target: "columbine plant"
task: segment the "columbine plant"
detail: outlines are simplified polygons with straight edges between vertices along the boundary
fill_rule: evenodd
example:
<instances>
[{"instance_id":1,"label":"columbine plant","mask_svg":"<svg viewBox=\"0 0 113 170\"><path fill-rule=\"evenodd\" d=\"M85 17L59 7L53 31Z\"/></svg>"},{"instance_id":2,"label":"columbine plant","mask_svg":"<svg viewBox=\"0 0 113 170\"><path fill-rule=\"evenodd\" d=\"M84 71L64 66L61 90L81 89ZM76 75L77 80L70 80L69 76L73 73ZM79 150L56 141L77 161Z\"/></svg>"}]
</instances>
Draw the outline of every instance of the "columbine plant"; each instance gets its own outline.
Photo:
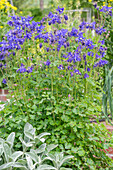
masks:
<instances>
[{"instance_id":1,"label":"columbine plant","mask_svg":"<svg viewBox=\"0 0 113 170\"><path fill-rule=\"evenodd\" d=\"M104 127L100 127L96 124L92 125L89 121L93 118L98 118L101 114L101 78L100 71L104 65L108 63L104 58L106 54L106 47L102 38L102 34L107 31L103 26L99 28L95 22L91 23L82 22L78 29L72 28L66 29L66 25L68 21L68 15L63 14L64 8L58 7L55 14L51 12L39 22L31 21L32 17L25 18L16 16L12 17L8 23L12 28L5 36L1 43L0 50L1 51L0 58L2 60L1 65L1 72L6 71L6 74L4 74L3 83L7 84L14 98L11 103L6 109L12 110L8 114L4 109L1 116L6 117L8 121L4 121L4 124L9 129L4 129L5 133L10 131L10 126L15 128L20 131L24 123L29 120L31 122L41 131L44 129L53 132L48 142L54 141L55 143L59 143L59 147L63 150L66 149L66 152L75 156L74 164L72 163L73 168L84 168L88 169L89 167L95 169L99 167L105 168L111 165L111 161L102 150L109 146L107 143L109 139L107 137L107 132ZM19 127L15 126L15 121L22 125ZM95 37L92 36L92 31L93 29L96 33ZM1 120L1 126L3 123Z\"/></svg>"},{"instance_id":2,"label":"columbine plant","mask_svg":"<svg viewBox=\"0 0 113 170\"><path fill-rule=\"evenodd\" d=\"M74 90L76 82L74 82L76 76L76 80L78 79L84 82L83 90L85 95L87 91L87 81L82 79L91 78L94 73L95 68L100 67L108 63L103 58L106 53L106 48L104 45L104 41L101 41L99 35L106 31L103 27L100 28L96 27L96 23L94 22L90 24L84 22L80 25L78 30L73 27L71 31L66 29L57 29L58 23L62 28L66 23L69 17L67 15L61 16L63 12L64 8L58 8L56 14L49 13L48 17L45 17L40 23L32 22L31 25L29 21L33 18L17 17L12 17L12 21L9 21L8 24L13 27L15 27L14 29L8 32L1 43L1 53L0 60L8 60L10 66L9 67L15 64L15 67L21 66L16 71L16 76L23 76L27 78L27 74L32 73L34 68L36 71L36 67L33 62L37 63L36 62L36 57L34 60L33 56L29 56L29 49L26 53L26 47L28 50L31 45L34 47L34 51L36 54L36 41L37 39L41 41L39 44L39 48L45 50L42 57L39 52L39 49L37 53L38 57L35 55L38 59L39 64L41 69L46 67L46 71L47 71L52 75L51 80L51 92L53 97L54 89L57 89L54 84L55 76L56 76L55 69L59 70L59 72L62 78L66 79L67 87L66 91L70 94L72 90L72 96L75 100L76 98L75 94L78 89ZM94 42L91 39L91 30L95 30L97 35ZM52 31L48 32L45 24L47 21L47 25L51 25ZM23 55L24 59L19 58L14 55ZM84 35L85 29L88 29L87 35L88 36ZM8 78L2 80L5 84L7 80L8 81ZM21 47L25 42L25 48L21 49ZM26 44L26 40L28 40L30 44ZM10 61L6 56L9 55ZM15 50L18 50L18 53L15 53ZM13 79L14 83L17 80ZM70 87L71 90L67 91ZM36 31L38 35L36 37ZM18 74L23 73L25 74ZM2 68L2 62L1 65ZM62 86L62 84L59 85ZM27 60L27 65L26 63ZM4 64L3 67L4 69ZM72 89L71 88L72 85Z\"/></svg>"}]
</instances>

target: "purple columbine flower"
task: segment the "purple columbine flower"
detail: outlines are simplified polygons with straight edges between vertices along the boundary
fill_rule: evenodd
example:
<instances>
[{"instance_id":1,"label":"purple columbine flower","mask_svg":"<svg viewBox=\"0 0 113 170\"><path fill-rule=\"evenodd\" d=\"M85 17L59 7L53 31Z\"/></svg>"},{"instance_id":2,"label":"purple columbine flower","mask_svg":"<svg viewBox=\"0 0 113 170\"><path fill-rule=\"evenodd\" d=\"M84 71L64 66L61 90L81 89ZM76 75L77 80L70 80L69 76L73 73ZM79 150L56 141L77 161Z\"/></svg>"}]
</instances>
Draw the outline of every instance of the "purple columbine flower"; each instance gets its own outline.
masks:
<instances>
[{"instance_id":1,"label":"purple columbine flower","mask_svg":"<svg viewBox=\"0 0 113 170\"><path fill-rule=\"evenodd\" d=\"M42 48L42 43L41 44L40 42L39 47Z\"/></svg>"},{"instance_id":2,"label":"purple columbine flower","mask_svg":"<svg viewBox=\"0 0 113 170\"><path fill-rule=\"evenodd\" d=\"M87 68L87 71L90 72L90 68Z\"/></svg>"},{"instance_id":3,"label":"purple columbine flower","mask_svg":"<svg viewBox=\"0 0 113 170\"><path fill-rule=\"evenodd\" d=\"M111 8L113 7L104 6L103 5L101 10L100 8L100 12L108 12L113 9Z\"/></svg>"},{"instance_id":4,"label":"purple columbine flower","mask_svg":"<svg viewBox=\"0 0 113 170\"><path fill-rule=\"evenodd\" d=\"M31 66L32 67L28 67L27 72L30 73L33 71L33 67Z\"/></svg>"},{"instance_id":5,"label":"purple columbine flower","mask_svg":"<svg viewBox=\"0 0 113 170\"><path fill-rule=\"evenodd\" d=\"M68 41L67 43L67 47L71 46L70 45Z\"/></svg>"},{"instance_id":6,"label":"purple columbine flower","mask_svg":"<svg viewBox=\"0 0 113 170\"><path fill-rule=\"evenodd\" d=\"M72 71L70 74L71 74L71 77L74 75Z\"/></svg>"},{"instance_id":7,"label":"purple columbine flower","mask_svg":"<svg viewBox=\"0 0 113 170\"><path fill-rule=\"evenodd\" d=\"M98 43L101 43L103 46L105 44L105 40L101 40L103 41L99 40Z\"/></svg>"},{"instance_id":8,"label":"purple columbine flower","mask_svg":"<svg viewBox=\"0 0 113 170\"><path fill-rule=\"evenodd\" d=\"M2 65L4 64L0 63L0 67L4 66Z\"/></svg>"},{"instance_id":9,"label":"purple columbine flower","mask_svg":"<svg viewBox=\"0 0 113 170\"><path fill-rule=\"evenodd\" d=\"M68 16L66 15L64 15L64 19L67 20L68 20Z\"/></svg>"},{"instance_id":10,"label":"purple columbine flower","mask_svg":"<svg viewBox=\"0 0 113 170\"><path fill-rule=\"evenodd\" d=\"M4 60L5 58L5 54L6 56L5 52L1 52L0 55L0 60Z\"/></svg>"},{"instance_id":11,"label":"purple columbine flower","mask_svg":"<svg viewBox=\"0 0 113 170\"><path fill-rule=\"evenodd\" d=\"M64 8L60 8L58 5L58 8L55 10L59 12L59 14L62 14L64 10Z\"/></svg>"},{"instance_id":12,"label":"purple columbine flower","mask_svg":"<svg viewBox=\"0 0 113 170\"><path fill-rule=\"evenodd\" d=\"M23 73L27 71L23 63L21 63L21 65L19 69L18 68L17 72Z\"/></svg>"},{"instance_id":13,"label":"purple columbine flower","mask_svg":"<svg viewBox=\"0 0 113 170\"><path fill-rule=\"evenodd\" d=\"M2 82L4 84L8 83L7 82L5 78L4 78Z\"/></svg>"},{"instance_id":14,"label":"purple columbine flower","mask_svg":"<svg viewBox=\"0 0 113 170\"><path fill-rule=\"evenodd\" d=\"M101 35L102 33L106 32L106 28L105 30L102 26L101 28L98 28L95 30L97 34Z\"/></svg>"},{"instance_id":15,"label":"purple columbine flower","mask_svg":"<svg viewBox=\"0 0 113 170\"><path fill-rule=\"evenodd\" d=\"M108 64L108 61L106 60L99 59L101 60L97 63L96 62L96 66L99 65L97 66L102 67L107 64ZM94 64L94 66L95 66L95 65Z\"/></svg>"},{"instance_id":16,"label":"purple columbine flower","mask_svg":"<svg viewBox=\"0 0 113 170\"><path fill-rule=\"evenodd\" d=\"M94 55L94 53L92 52L88 52L87 55L93 57Z\"/></svg>"},{"instance_id":17,"label":"purple columbine flower","mask_svg":"<svg viewBox=\"0 0 113 170\"><path fill-rule=\"evenodd\" d=\"M108 14L108 15L112 16L112 11L110 10Z\"/></svg>"},{"instance_id":18,"label":"purple columbine flower","mask_svg":"<svg viewBox=\"0 0 113 170\"><path fill-rule=\"evenodd\" d=\"M84 75L84 78L88 78L89 76L86 72Z\"/></svg>"},{"instance_id":19,"label":"purple columbine flower","mask_svg":"<svg viewBox=\"0 0 113 170\"><path fill-rule=\"evenodd\" d=\"M49 52L49 47L46 48L47 52Z\"/></svg>"},{"instance_id":20,"label":"purple columbine flower","mask_svg":"<svg viewBox=\"0 0 113 170\"><path fill-rule=\"evenodd\" d=\"M48 66L51 64L51 63L49 59L45 62L43 63Z\"/></svg>"},{"instance_id":21,"label":"purple columbine flower","mask_svg":"<svg viewBox=\"0 0 113 170\"><path fill-rule=\"evenodd\" d=\"M94 7L96 8L97 7L97 3L94 3Z\"/></svg>"},{"instance_id":22,"label":"purple columbine flower","mask_svg":"<svg viewBox=\"0 0 113 170\"><path fill-rule=\"evenodd\" d=\"M59 70L63 70L63 68L64 70L63 65L59 65L58 68Z\"/></svg>"},{"instance_id":23,"label":"purple columbine flower","mask_svg":"<svg viewBox=\"0 0 113 170\"><path fill-rule=\"evenodd\" d=\"M75 73L79 75L81 75L80 71L76 69L75 68L74 73Z\"/></svg>"}]
</instances>

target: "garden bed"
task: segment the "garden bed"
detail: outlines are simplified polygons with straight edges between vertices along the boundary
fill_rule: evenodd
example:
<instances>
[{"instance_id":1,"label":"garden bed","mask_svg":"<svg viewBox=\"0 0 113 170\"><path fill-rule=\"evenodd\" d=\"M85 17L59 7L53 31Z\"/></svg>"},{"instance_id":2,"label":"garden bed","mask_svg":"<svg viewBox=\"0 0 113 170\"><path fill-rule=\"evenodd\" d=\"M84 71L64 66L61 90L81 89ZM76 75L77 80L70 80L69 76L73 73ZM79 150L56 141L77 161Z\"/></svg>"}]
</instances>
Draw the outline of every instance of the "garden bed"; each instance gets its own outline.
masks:
<instances>
[{"instance_id":1,"label":"garden bed","mask_svg":"<svg viewBox=\"0 0 113 170\"><path fill-rule=\"evenodd\" d=\"M107 111L108 98L109 96L110 109L112 112L111 79L104 81L105 75L104 67L109 63L106 44L104 38L106 33L106 29L100 21L90 23L82 22L77 28L73 26L68 26L69 18L64 9L58 6L54 13L52 11L39 22L35 22L32 17L17 16L13 16L8 20L9 29L0 42L0 57L1 61L0 65L3 76L2 80L3 86L1 87L9 87L6 89L0 89L0 100L4 102L7 100L7 94L10 101L8 104L2 105L0 121L0 130L1 138L5 139L9 142L10 134L12 134L16 141L15 150L21 150L21 141L26 147L31 146L32 148L30 152L34 153L33 149L35 148L37 152L41 155L42 151L37 151L38 142L45 142L44 139L40 141L35 134L35 129L41 133L46 132L50 134L45 140L49 144L53 143L58 146L55 152L63 152L67 155L69 154L73 160L69 163L65 164L67 168L78 169L98 169L99 166L104 169L113 167L112 157L113 153L112 135L113 127L112 127L101 120L96 122L95 119L103 118L102 114L104 111L104 115L108 116ZM27 152L26 159L28 163L27 167L35 162L35 161ZM95 3L94 7L97 12L107 12L104 6L99 9ZM10 141L9 144L5 144L3 150L13 146ZM106 16L111 17L111 8L107 7L108 12ZM23 129L26 136L25 141L23 141L22 135ZM104 88L103 86L107 81L109 85L109 89L107 91L107 84ZM7 163L11 156L9 151ZM45 149L46 144L44 143L41 145ZM96 35L92 36L92 31L94 31ZM12 163L11 167L18 166ZM101 20L105 19L103 13ZM110 73L108 77L110 77L113 68ZM103 89L107 92L103 94ZM8 95L8 90L12 93ZM4 165L5 167L5 159L3 159ZM37 163L36 167L41 167ZM37 143L33 146L34 141ZM60 167L56 170L61 170ZM21 152L24 157L25 155ZM23 162L21 164L23 167Z\"/></svg>"}]
</instances>

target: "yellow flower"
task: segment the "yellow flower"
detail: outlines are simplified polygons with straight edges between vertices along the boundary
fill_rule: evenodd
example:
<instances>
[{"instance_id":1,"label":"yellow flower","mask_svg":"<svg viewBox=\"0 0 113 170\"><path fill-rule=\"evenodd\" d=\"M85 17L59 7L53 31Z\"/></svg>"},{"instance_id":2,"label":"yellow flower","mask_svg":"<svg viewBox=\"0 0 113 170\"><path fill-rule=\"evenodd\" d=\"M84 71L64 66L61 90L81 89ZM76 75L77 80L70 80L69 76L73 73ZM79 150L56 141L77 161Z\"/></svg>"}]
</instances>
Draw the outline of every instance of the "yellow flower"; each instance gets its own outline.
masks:
<instances>
[{"instance_id":1,"label":"yellow flower","mask_svg":"<svg viewBox=\"0 0 113 170\"><path fill-rule=\"evenodd\" d=\"M108 7L111 7L111 4L109 2Z\"/></svg>"},{"instance_id":2,"label":"yellow flower","mask_svg":"<svg viewBox=\"0 0 113 170\"><path fill-rule=\"evenodd\" d=\"M0 26L1 30L3 27L4 26Z\"/></svg>"},{"instance_id":3,"label":"yellow flower","mask_svg":"<svg viewBox=\"0 0 113 170\"><path fill-rule=\"evenodd\" d=\"M39 44L37 44L37 49L39 49Z\"/></svg>"},{"instance_id":4,"label":"yellow flower","mask_svg":"<svg viewBox=\"0 0 113 170\"><path fill-rule=\"evenodd\" d=\"M12 9L17 10L17 8L16 7L11 5L7 0L0 0L0 8L1 10L5 8L7 9L6 12L11 8Z\"/></svg>"},{"instance_id":5,"label":"yellow flower","mask_svg":"<svg viewBox=\"0 0 113 170\"><path fill-rule=\"evenodd\" d=\"M22 11L20 11L20 14L22 14Z\"/></svg>"},{"instance_id":6,"label":"yellow flower","mask_svg":"<svg viewBox=\"0 0 113 170\"><path fill-rule=\"evenodd\" d=\"M15 10L16 10L18 9L14 6L10 7Z\"/></svg>"},{"instance_id":7,"label":"yellow flower","mask_svg":"<svg viewBox=\"0 0 113 170\"><path fill-rule=\"evenodd\" d=\"M103 6L107 5L106 4L106 2L103 2Z\"/></svg>"},{"instance_id":8,"label":"yellow flower","mask_svg":"<svg viewBox=\"0 0 113 170\"><path fill-rule=\"evenodd\" d=\"M89 2L92 2L92 0L89 0Z\"/></svg>"}]
</instances>

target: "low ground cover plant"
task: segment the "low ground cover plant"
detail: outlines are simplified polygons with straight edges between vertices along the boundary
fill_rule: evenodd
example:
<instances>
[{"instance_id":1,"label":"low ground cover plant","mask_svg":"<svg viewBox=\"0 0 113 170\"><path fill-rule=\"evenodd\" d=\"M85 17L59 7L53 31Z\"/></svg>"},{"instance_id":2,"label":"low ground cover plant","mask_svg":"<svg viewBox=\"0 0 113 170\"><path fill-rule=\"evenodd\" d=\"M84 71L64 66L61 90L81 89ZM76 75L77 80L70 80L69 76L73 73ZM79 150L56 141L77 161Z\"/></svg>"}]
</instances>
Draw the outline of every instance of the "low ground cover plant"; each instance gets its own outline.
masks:
<instances>
[{"instance_id":1,"label":"low ground cover plant","mask_svg":"<svg viewBox=\"0 0 113 170\"><path fill-rule=\"evenodd\" d=\"M5 72L2 82L8 85L9 92L12 94L12 98L3 111L1 111L1 116L0 125L3 127L0 130L1 136L5 137L13 131L17 131L15 149L19 149L21 146L18 139L22 132L25 122L31 123L35 128L41 132L46 131L50 132L51 136L47 139L47 143L53 142L59 145L60 150L64 151L69 154L75 156L70 166L73 169L99 169L100 167L104 169L113 167L112 160L108 157L104 151L106 149L110 146L112 146L110 139L110 134L103 125L96 124L92 124L90 120L94 119L98 120L101 115L102 109L102 82L103 66L109 62L104 59L106 55L106 47L102 35L106 30L103 25L99 27L96 22L90 23L82 22L78 29L72 28L67 29L68 16L63 13L64 8L57 7L55 14L51 12L39 22L32 21L32 17L25 17L13 16L8 22L11 29L4 37L0 47L1 72ZM92 30L95 31L95 37L92 36Z\"/></svg>"}]
</instances>

